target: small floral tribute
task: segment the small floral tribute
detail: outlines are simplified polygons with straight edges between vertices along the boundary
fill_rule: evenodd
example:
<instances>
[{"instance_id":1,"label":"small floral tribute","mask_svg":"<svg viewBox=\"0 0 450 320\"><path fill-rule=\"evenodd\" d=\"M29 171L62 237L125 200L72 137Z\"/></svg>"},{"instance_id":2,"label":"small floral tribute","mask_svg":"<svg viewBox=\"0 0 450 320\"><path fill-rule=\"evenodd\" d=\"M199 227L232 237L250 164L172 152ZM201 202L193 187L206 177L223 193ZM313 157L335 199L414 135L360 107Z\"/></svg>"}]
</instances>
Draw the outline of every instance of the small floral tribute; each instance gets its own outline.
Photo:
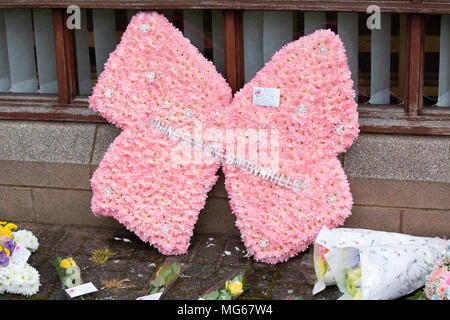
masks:
<instances>
[{"instance_id":1,"label":"small floral tribute","mask_svg":"<svg viewBox=\"0 0 450 320\"><path fill-rule=\"evenodd\" d=\"M449 241L437 238L417 237L403 234L361 229L338 228L330 230L324 227L319 233L316 239L314 249L314 264L317 280L312 294L320 292L327 285L336 284L343 294L340 299L361 300L386 300L395 299L410 294L425 285L425 278L429 271L429 267L446 249ZM448 258L438 259L437 269L427 278L428 282L426 288L427 296L434 297L433 299L445 297L448 292L448 277L441 276L448 267Z\"/></svg>"},{"instance_id":2,"label":"small floral tribute","mask_svg":"<svg viewBox=\"0 0 450 320\"><path fill-rule=\"evenodd\" d=\"M150 281L146 290L146 296L141 297L136 300L159 300L164 293L173 285L187 267L187 265L181 263L177 260L172 258L167 258L164 262L158 269L152 277Z\"/></svg>"},{"instance_id":3,"label":"small floral tribute","mask_svg":"<svg viewBox=\"0 0 450 320\"><path fill-rule=\"evenodd\" d=\"M77 286L81 285L83 282L81 277L81 273L80 269L72 257L67 257L63 259L60 257L56 257L55 263L58 274L63 285L65 289L68 289Z\"/></svg>"},{"instance_id":4,"label":"small floral tribute","mask_svg":"<svg viewBox=\"0 0 450 320\"><path fill-rule=\"evenodd\" d=\"M200 300L230 300L235 299L243 293L246 287L246 283L244 281L242 274L238 274L233 276L226 280L220 282L208 290L201 296Z\"/></svg>"},{"instance_id":5,"label":"small floral tribute","mask_svg":"<svg viewBox=\"0 0 450 320\"><path fill-rule=\"evenodd\" d=\"M424 290L424 293L427 299L434 300L450 300L450 246L442 256L442 257L436 260L433 271L426 277L426 282Z\"/></svg>"},{"instance_id":6,"label":"small floral tribute","mask_svg":"<svg viewBox=\"0 0 450 320\"><path fill-rule=\"evenodd\" d=\"M30 254L38 249L39 245L38 239L28 230L14 231L18 229L15 224L4 221L0 221L0 294L4 293L19 294L29 296L36 294L39 290L40 285L40 277L38 271L27 263Z\"/></svg>"},{"instance_id":7,"label":"small floral tribute","mask_svg":"<svg viewBox=\"0 0 450 320\"><path fill-rule=\"evenodd\" d=\"M99 290L94 286L92 282L84 283L81 276L81 271L74 259L70 256L63 258L58 256L55 260L55 266L63 287L63 288L70 299L79 297L80 299L84 300L83 296L95 292Z\"/></svg>"}]
</instances>

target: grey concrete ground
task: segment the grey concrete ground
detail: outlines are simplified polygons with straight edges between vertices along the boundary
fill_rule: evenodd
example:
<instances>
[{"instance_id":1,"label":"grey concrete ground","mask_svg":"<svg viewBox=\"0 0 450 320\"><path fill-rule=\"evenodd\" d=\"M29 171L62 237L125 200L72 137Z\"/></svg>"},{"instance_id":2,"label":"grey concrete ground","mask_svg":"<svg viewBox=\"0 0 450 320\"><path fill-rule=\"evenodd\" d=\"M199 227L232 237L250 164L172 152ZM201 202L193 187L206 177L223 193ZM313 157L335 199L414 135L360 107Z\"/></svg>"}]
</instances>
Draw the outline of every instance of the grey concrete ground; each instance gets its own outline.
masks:
<instances>
[{"instance_id":1,"label":"grey concrete ground","mask_svg":"<svg viewBox=\"0 0 450 320\"><path fill-rule=\"evenodd\" d=\"M122 282L127 288L120 289L106 288L88 296L87 299L98 300L133 300L142 295L149 279L165 258L157 250L142 242L133 234L125 230L121 230L28 223L18 223L19 229L26 229L31 231L39 238L40 249L30 257L29 263L39 271L42 285L38 294L29 298L18 295L0 295L1 300L28 299L57 300L68 299L61 286L53 261L57 255L62 256L72 255L82 270L82 277L85 282L91 281L99 289L105 286L106 281L116 279L120 280L129 279ZM188 253L177 257L190 267L184 271L183 275L168 292L166 299L196 299L205 291L233 271L244 271L248 288L239 299L283 299L300 295L307 299L335 299L341 295L334 286L313 297L311 293L315 277L312 262L312 248L285 263L270 265L256 262L251 258L244 257L245 249L240 238L211 235L194 235ZM106 247L117 253L103 266L97 265L90 260L93 251ZM126 238L132 242L125 242L114 238ZM224 251L229 251L231 255L225 255Z\"/></svg>"}]
</instances>

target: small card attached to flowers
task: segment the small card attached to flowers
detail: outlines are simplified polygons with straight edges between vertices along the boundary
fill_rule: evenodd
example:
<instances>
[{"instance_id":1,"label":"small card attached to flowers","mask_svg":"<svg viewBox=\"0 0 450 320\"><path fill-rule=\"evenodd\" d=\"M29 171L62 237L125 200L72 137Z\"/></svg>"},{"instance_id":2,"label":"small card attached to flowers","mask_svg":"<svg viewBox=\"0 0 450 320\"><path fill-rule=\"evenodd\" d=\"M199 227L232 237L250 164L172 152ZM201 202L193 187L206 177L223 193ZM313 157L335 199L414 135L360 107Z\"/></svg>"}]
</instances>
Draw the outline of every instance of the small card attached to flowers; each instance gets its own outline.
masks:
<instances>
[{"instance_id":1,"label":"small card attached to flowers","mask_svg":"<svg viewBox=\"0 0 450 320\"><path fill-rule=\"evenodd\" d=\"M244 292L246 285L243 278L243 274L233 275L219 282L215 285L206 291L198 300L231 300L235 299Z\"/></svg>"},{"instance_id":2,"label":"small card attached to flowers","mask_svg":"<svg viewBox=\"0 0 450 320\"><path fill-rule=\"evenodd\" d=\"M272 88L257 87L253 87L253 104L261 106L279 107L280 99L280 89Z\"/></svg>"},{"instance_id":3,"label":"small card attached to flowers","mask_svg":"<svg viewBox=\"0 0 450 320\"><path fill-rule=\"evenodd\" d=\"M173 258L167 258L164 262L158 269L152 277L149 282L148 286L146 290L146 295L138 298L135 300L159 300L168 290L176 281L187 267L188 266L180 262Z\"/></svg>"},{"instance_id":4,"label":"small card attached to flowers","mask_svg":"<svg viewBox=\"0 0 450 320\"><path fill-rule=\"evenodd\" d=\"M27 249L19 245L16 245L13 253L11 256L10 262L19 266L22 266L26 264L28 260L31 255L31 252Z\"/></svg>"},{"instance_id":5,"label":"small card attached to flowers","mask_svg":"<svg viewBox=\"0 0 450 320\"><path fill-rule=\"evenodd\" d=\"M74 298L80 296L90 293L98 291L98 290L91 282L87 283L83 283L81 276L81 272L75 261L72 257L68 257L64 259L57 257L55 262L57 271L61 281L64 287L66 292L70 298Z\"/></svg>"},{"instance_id":6,"label":"small card attached to flowers","mask_svg":"<svg viewBox=\"0 0 450 320\"><path fill-rule=\"evenodd\" d=\"M98 291L98 289L91 283L93 282L89 282L81 285L66 289L66 293L71 297L69 298L74 298L83 295Z\"/></svg>"}]
</instances>

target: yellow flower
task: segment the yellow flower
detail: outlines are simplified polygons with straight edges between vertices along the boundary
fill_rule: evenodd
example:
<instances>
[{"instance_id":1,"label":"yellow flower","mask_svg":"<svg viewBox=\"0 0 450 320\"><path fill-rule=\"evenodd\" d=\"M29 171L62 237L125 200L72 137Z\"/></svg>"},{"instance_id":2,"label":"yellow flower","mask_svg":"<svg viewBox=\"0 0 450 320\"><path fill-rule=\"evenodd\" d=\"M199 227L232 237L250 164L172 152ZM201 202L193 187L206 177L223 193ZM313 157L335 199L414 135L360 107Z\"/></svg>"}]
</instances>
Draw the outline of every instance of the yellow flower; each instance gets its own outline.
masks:
<instances>
[{"instance_id":1,"label":"yellow flower","mask_svg":"<svg viewBox=\"0 0 450 320\"><path fill-rule=\"evenodd\" d=\"M243 292L243 286L242 282L238 281L234 282L228 281L226 283L226 289L228 289L233 296L235 296Z\"/></svg>"},{"instance_id":2,"label":"yellow flower","mask_svg":"<svg viewBox=\"0 0 450 320\"><path fill-rule=\"evenodd\" d=\"M9 257L10 255L10 251L6 248L2 248L4 247L0 246L0 252L5 251L6 255L6 257Z\"/></svg>"},{"instance_id":3,"label":"yellow flower","mask_svg":"<svg viewBox=\"0 0 450 320\"><path fill-rule=\"evenodd\" d=\"M359 288L357 288L354 298L354 300L361 300L361 289Z\"/></svg>"},{"instance_id":4,"label":"yellow flower","mask_svg":"<svg viewBox=\"0 0 450 320\"><path fill-rule=\"evenodd\" d=\"M6 224L4 228L10 231L13 230L17 230L17 226L16 225L12 223L7 223L9 224Z\"/></svg>"},{"instance_id":5,"label":"yellow flower","mask_svg":"<svg viewBox=\"0 0 450 320\"><path fill-rule=\"evenodd\" d=\"M0 221L0 225L4 225L8 222L5 221Z\"/></svg>"},{"instance_id":6,"label":"yellow flower","mask_svg":"<svg viewBox=\"0 0 450 320\"><path fill-rule=\"evenodd\" d=\"M0 227L0 237L1 237L5 236L11 238L9 239L14 239L14 238L11 231L7 229Z\"/></svg>"},{"instance_id":7,"label":"yellow flower","mask_svg":"<svg viewBox=\"0 0 450 320\"><path fill-rule=\"evenodd\" d=\"M72 260L74 259L70 257L68 258L67 258L61 261L60 266L61 267L65 269L66 269L71 265L77 266L76 265L76 264L74 260Z\"/></svg>"},{"instance_id":8,"label":"yellow flower","mask_svg":"<svg viewBox=\"0 0 450 320\"><path fill-rule=\"evenodd\" d=\"M317 269L320 277L320 278L324 278L324 277L328 270L328 263L326 263L324 264L320 257L316 260Z\"/></svg>"},{"instance_id":9,"label":"yellow flower","mask_svg":"<svg viewBox=\"0 0 450 320\"><path fill-rule=\"evenodd\" d=\"M4 226L0 227L0 237L5 236L10 238L11 240L15 238L13 236L11 230L17 230L17 226L16 225L11 223L1 222L0 224L2 225L7 224Z\"/></svg>"}]
</instances>

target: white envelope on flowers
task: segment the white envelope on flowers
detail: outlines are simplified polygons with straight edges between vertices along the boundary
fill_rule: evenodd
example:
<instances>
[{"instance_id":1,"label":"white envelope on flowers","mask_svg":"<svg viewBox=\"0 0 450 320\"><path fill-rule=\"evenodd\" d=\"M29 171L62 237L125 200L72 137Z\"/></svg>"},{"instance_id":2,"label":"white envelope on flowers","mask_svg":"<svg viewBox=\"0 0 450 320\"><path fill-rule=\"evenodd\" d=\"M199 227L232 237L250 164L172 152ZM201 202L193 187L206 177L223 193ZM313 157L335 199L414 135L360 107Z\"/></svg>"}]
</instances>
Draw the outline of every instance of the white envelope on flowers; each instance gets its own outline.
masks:
<instances>
[{"instance_id":1,"label":"white envelope on flowers","mask_svg":"<svg viewBox=\"0 0 450 320\"><path fill-rule=\"evenodd\" d=\"M342 228L328 229L327 227L323 227L316 238L314 246L314 264L317 280L313 290L313 294L320 292L328 285L336 284L335 272L329 260L333 255L336 249L350 248L339 253L347 258L346 253L353 258L355 250L352 251L351 248L356 249L364 247L375 247L384 246L383 250L392 247L408 245L417 248L428 246L440 252L446 247L446 241L439 238L420 237L397 233L370 230L364 229ZM321 273L318 269L318 263L320 258L319 253L324 247L328 252L324 254L328 263L328 268L321 278ZM361 255L361 268L363 268L362 260L363 258ZM335 266L340 264L334 264Z\"/></svg>"}]
</instances>

